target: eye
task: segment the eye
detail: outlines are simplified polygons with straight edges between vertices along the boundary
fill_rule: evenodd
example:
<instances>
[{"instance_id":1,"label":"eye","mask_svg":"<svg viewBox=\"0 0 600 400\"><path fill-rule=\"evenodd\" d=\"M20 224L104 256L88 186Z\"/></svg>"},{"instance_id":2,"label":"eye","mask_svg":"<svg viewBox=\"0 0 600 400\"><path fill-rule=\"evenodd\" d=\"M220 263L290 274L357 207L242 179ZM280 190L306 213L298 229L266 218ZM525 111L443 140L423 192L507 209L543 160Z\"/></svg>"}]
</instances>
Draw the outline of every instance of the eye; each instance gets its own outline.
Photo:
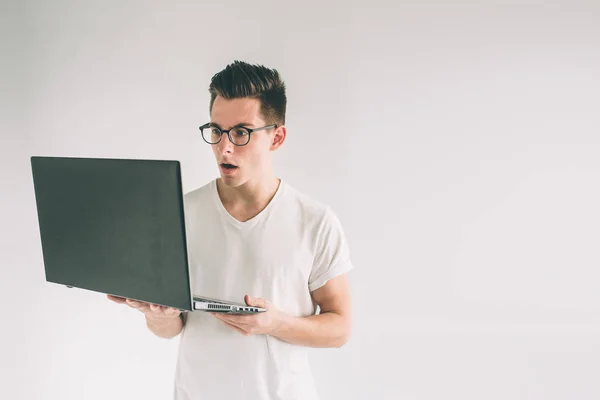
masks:
<instances>
[{"instance_id":1,"label":"eye","mask_svg":"<svg viewBox=\"0 0 600 400\"><path fill-rule=\"evenodd\" d=\"M236 128L232 130L232 131L234 135L240 137L244 137L248 135L249 134L247 130L243 128Z\"/></svg>"}]
</instances>

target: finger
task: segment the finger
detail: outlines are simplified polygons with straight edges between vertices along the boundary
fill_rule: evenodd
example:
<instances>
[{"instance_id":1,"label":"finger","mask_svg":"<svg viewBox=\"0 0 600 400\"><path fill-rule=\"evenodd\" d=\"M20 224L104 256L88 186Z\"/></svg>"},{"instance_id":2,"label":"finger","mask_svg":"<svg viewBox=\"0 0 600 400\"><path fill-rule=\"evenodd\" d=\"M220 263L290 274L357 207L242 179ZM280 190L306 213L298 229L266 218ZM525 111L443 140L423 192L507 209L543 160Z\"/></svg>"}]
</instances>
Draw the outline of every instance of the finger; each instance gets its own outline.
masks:
<instances>
[{"instance_id":1,"label":"finger","mask_svg":"<svg viewBox=\"0 0 600 400\"><path fill-rule=\"evenodd\" d=\"M182 312L177 309L171 307L167 307L152 303L147 305L147 309L142 312L149 315L152 319L163 319L167 318L168 319L176 317Z\"/></svg>"},{"instance_id":2,"label":"finger","mask_svg":"<svg viewBox=\"0 0 600 400\"><path fill-rule=\"evenodd\" d=\"M138 310L145 313L145 312L149 312L150 308L149 304L144 302L138 301L131 299L127 299L127 303L130 307Z\"/></svg>"},{"instance_id":3,"label":"finger","mask_svg":"<svg viewBox=\"0 0 600 400\"><path fill-rule=\"evenodd\" d=\"M228 322L232 322L228 316L224 314L218 313L214 313L213 316L223 321Z\"/></svg>"},{"instance_id":4,"label":"finger","mask_svg":"<svg viewBox=\"0 0 600 400\"><path fill-rule=\"evenodd\" d=\"M245 295L245 301L247 305L256 307L267 308L268 304L269 303L265 300L266 299L253 297L249 295Z\"/></svg>"},{"instance_id":5,"label":"finger","mask_svg":"<svg viewBox=\"0 0 600 400\"><path fill-rule=\"evenodd\" d=\"M181 311L175 308L157 305L156 304L156 309L151 309L151 310L154 314L155 315L159 317L171 317L178 316L181 312Z\"/></svg>"},{"instance_id":6,"label":"finger","mask_svg":"<svg viewBox=\"0 0 600 400\"><path fill-rule=\"evenodd\" d=\"M241 328L233 324L224 321L222 322L230 328L235 330L245 336L248 336L249 334L250 333Z\"/></svg>"},{"instance_id":7,"label":"finger","mask_svg":"<svg viewBox=\"0 0 600 400\"><path fill-rule=\"evenodd\" d=\"M235 314L224 314L223 318L239 323L246 324L251 323L255 320L256 316L256 315Z\"/></svg>"},{"instance_id":8,"label":"finger","mask_svg":"<svg viewBox=\"0 0 600 400\"><path fill-rule=\"evenodd\" d=\"M121 297L115 296L108 294L107 293L107 298L112 301L119 304L124 304L126 303L126 299Z\"/></svg>"},{"instance_id":9,"label":"finger","mask_svg":"<svg viewBox=\"0 0 600 400\"><path fill-rule=\"evenodd\" d=\"M126 299L126 304L133 308L137 308L141 306L141 302L131 299Z\"/></svg>"},{"instance_id":10,"label":"finger","mask_svg":"<svg viewBox=\"0 0 600 400\"><path fill-rule=\"evenodd\" d=\"M173 316L178 315L182 312L180 310L175 308L169 307L165 308L164 309L164 314L167 316Z\"/></svg>"},{"instance_id":11,"label":"finger","mask_svg":"<svg viewBox=\"0 0 600 400\"><path fill-rule=\"evenodd\" d=\"M252 316L237 315L233 315L225 314L218 317L223 321L229 323L242 328L246 328L252 325L252 319L251 321Z\"/></svg>"},{"instance_id":12,"label":"finger","mask_svg":"<svg viewBox=\"0 0 600 400\"><path fill-rule=\"evenodd\" d=\"M150 311L154 312L155 313L162 313L162 309L160 305L154 304L150 304L149 307Z\"/></svg>"}]
</instances>

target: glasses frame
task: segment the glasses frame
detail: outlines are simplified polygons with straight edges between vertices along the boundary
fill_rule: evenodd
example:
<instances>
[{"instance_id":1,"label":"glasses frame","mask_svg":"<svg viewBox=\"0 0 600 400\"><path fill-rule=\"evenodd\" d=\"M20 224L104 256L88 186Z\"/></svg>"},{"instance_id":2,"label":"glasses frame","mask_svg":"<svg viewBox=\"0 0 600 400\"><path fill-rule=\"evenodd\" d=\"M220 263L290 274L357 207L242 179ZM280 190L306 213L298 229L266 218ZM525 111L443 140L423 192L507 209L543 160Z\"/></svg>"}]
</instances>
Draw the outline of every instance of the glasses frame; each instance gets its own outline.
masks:
<instances>
[{"instance_id":1,"label":"glasses frame","mask_svg":"<svg viewBox=\"0 0 600 400\"><path fill-rule=\"evenodd\" d=\"M224 133L227 134L229 141L236 146L245 146L250 142L252 133L257 131L264 130L272 128L277 128L278 126L277 124L273 124L257 128L249 128L242 126L237 126L233 127L228 130L224 130L210 122L203 125L199 126L199 129L202 137L205 142L211 145L219 144L222 139ZM248 131L248 141L244 144L238 144L234 143L231 137L230 132L232 130L238 129L242 128ZM218 141L213 143L205 139L202 133L203 129L207 128L210 127L217 129L220 133L220 137Z\"/></svg>"}]
</instances>

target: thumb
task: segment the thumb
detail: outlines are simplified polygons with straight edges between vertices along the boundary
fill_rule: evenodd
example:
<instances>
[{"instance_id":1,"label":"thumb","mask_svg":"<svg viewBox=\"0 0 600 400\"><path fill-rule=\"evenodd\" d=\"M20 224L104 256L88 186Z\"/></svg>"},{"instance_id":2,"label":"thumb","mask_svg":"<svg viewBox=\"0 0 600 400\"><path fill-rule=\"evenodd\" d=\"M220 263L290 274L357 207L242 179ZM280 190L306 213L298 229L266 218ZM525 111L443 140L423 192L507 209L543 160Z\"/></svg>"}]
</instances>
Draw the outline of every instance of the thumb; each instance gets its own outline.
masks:
<instances>
[{"instance_id":1,"label":"thumb","mask_svg":"<svg viewBox=\"0 0 600 400\"><path fill-rule=\"evenodd\" d=\"M250 306L260 307L263 308L267 308L267 302L265 299L261 298L257 298L247 295L245 297L246 304Z\"/></svg>"}]
</instances>

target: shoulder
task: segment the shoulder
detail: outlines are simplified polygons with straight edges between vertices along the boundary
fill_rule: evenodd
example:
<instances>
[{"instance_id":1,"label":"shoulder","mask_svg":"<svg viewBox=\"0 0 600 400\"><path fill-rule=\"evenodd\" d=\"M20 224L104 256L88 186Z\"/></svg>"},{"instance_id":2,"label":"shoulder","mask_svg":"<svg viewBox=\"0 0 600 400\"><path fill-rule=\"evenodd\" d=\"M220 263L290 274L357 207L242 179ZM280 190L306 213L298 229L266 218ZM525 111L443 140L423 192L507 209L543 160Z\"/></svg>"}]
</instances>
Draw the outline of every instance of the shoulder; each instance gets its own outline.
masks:
<instances>
[{"instance_id":1,"label":"shoulder","mask_svg":"<svg viewBox=\"0 0 600 400\"><path fill-rule=\"evenodd\" d=\"M183 195L184 202L187 205L200 203L206 201L210 201L213 191L215 183L215 180L213 180L200 187L188 192Z\"/></svg>"},{"instance_id":2,"label":"shoulder","mask_svg":"<svg viewBox=\"0 0 600 400\"><path fill-rule=\"evenodd\" d=\"M340 224L338 218L331 206L305 193L300 191L288 183L284 182L284 188L285 206L291 213L296 215L306 224L308 224L319 230Z\"/></svg>"},{"instance_id":3,"label":"shoulder","mask_svg":"<svg viewBox=\"0 0 600 400\"><path fill-rule=\"evenodd\" d=\"M197 224L198 218L203 217L203 219L207 215L212 214L211 210L217 209L210 206L214 201L213 194L215 181L213 180L204 185L188 192L183 195L183 204L186 220L193 221Z\"/></svg>"}]
</instances>

